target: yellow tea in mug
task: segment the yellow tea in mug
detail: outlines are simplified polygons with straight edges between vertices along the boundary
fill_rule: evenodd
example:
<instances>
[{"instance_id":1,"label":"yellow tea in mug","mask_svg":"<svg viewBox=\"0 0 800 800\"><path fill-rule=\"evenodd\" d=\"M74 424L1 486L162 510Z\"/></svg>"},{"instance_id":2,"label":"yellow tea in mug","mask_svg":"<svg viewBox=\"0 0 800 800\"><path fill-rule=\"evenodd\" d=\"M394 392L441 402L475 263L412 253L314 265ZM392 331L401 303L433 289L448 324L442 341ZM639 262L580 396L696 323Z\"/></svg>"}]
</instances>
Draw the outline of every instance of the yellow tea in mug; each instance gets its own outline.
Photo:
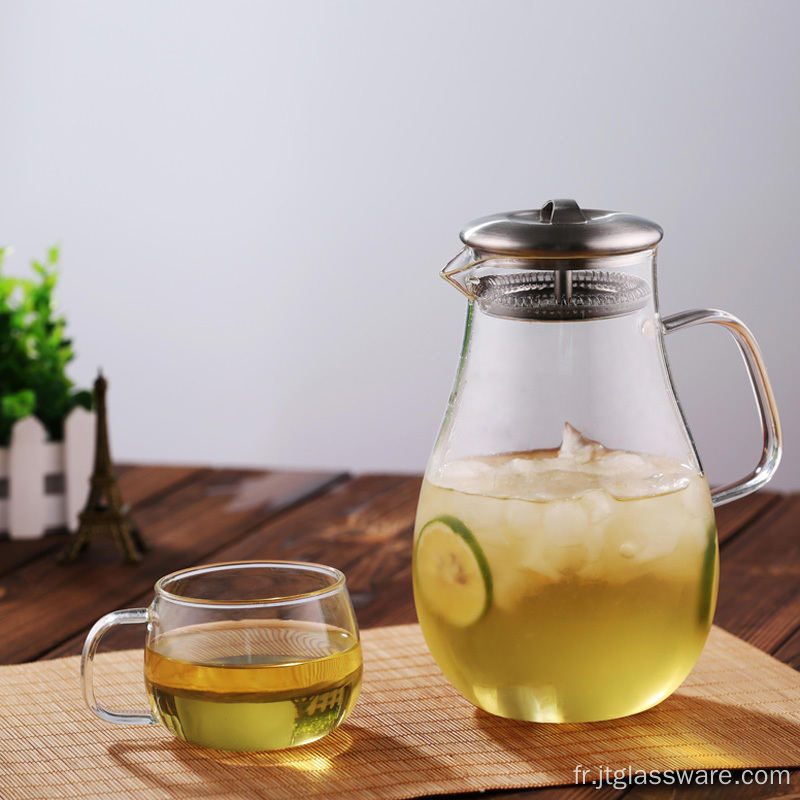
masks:
<instances>
[{"instance_id":1,"label":"yellow tea in mug","mask_svg":"<svg viewBox=\"0 0 800 800\"><path fill-rule=\"evenodd\" d=\"M145 681L153 712L174 735L193 744L224 750L253 751L283 749L314 741L330 733L349 715L359 695L362 676L362 657L358 636L340 628L301 621L263 620L254 619L207 623L171 630L150 640L145 652Z\"/></svg>"}]
</instances>

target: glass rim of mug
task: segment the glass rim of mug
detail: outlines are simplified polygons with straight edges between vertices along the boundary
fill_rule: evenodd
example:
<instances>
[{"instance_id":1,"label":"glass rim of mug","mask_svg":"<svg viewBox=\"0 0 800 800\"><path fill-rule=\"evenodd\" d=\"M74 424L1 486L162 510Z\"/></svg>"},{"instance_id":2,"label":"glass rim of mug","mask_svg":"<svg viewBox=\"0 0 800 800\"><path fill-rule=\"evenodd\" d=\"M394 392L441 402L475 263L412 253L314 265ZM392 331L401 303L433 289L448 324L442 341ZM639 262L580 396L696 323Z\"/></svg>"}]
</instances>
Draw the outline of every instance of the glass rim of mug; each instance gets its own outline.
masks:
<instances>
[{"instance_id":1,"label":"glass rim of mug","mask_svg":"<svg viewBox=\"0 0 800 800\"><path fill-rule=\"evenodd\" d=\"M241 560L243 561L221 562L182 569L164 576L157 580L154 587L156 596L177 604L198 608L236 608L240 609L274 607L284 605L292 605L333 595L345 588L346 578L343 572L333 567L319 563L285 560ZM252 569L254 568L290 568L298 572L329 576L333 581L330 585L295 594L243 600L213 600L206 598L197 598L172 592L165 588L168 583L182 577L228 571L234 569Z\"/></svg>"}]
</instances>

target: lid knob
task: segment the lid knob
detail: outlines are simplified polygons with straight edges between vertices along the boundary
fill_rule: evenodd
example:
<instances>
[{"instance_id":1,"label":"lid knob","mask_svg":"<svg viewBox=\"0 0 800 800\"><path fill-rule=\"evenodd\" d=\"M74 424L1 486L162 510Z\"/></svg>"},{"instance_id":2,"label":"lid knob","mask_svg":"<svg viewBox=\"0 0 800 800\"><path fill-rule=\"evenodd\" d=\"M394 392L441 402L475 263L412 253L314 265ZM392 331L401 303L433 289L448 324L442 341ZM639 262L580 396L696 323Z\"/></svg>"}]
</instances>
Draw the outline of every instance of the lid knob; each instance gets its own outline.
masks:
<instances>
[{"instance_id":1,"label":"lid knob","mask_svg":"<svg viewBox=\"0 0 800 800\"><path fill-rule=\"evenodd\" d=\"M554 200L550 200L541 207L540 212L542 222L559 224L564 223L577 223L586 222L586 218L576 201L569 199L558 199Z\"/></svg>"}]
</instances>

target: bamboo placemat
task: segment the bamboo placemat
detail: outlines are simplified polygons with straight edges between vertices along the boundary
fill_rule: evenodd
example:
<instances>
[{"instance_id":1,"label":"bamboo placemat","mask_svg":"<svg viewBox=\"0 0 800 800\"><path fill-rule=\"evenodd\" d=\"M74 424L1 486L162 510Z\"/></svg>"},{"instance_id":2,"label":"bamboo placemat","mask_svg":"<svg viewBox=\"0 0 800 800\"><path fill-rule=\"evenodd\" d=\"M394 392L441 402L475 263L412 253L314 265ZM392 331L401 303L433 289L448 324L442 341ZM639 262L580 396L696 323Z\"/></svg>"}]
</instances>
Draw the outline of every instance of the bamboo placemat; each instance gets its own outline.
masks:
<instances>
[{"instance_id":1,"label":"bamboo placemat","mask_svg":"<svg viewBox=\"0 0 800 800\"><path fill-rule=\"evenodd\" d=\"M364 631L365 680L361 699L348 722L328 738L302 748L274 753L237 755L205 750L180 743L160 728L123 728L100 722L85 709L78 686L79 659L69 658L0 668L0 791L2 799L100 798L238 800L314 798L399 800L429 794L574 784L576 767L582 764L588 782L597 778L597 768L657 770L800 766L800 673L715 627L698 666L677 693L656 708L629 718L604 723L563 725L517 723L480 712L461 699L444 680L427 651L418 626L406 625ZM144 706L141 651L127 651L100 656L95 672L99 695L110 707Z\"/></svg>"}]
</instances>

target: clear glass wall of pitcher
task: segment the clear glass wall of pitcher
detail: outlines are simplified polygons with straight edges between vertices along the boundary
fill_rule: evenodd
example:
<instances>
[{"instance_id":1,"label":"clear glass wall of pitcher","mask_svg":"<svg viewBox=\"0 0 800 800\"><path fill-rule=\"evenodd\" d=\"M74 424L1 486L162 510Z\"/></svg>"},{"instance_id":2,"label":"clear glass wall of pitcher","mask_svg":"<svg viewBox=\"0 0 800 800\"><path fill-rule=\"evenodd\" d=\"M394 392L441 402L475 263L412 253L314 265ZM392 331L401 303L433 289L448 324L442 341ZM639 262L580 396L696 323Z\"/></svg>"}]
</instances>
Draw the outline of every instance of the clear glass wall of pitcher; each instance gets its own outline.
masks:
<instances>
[{"instance_id":1,"label":"clear glass wall of pitcher","mask_svg":"<svg viewBox=\"0 0 800 800\"><path fill-rule=\"evenodd\" d=\"M466 333L454 390L424 478L415 527L414 590L419 620L431 652L446 676L465 698L492 714L530 721L575 722L615 718L641 711L663 700L683 681L699 657L710 628L717 594L718 552L713 506L755 490L770 478L780 458L780 425L760 354L748 329L724 311L694 311L662 319L658 311L655 270L660 227L638 217L581 209L572 201L552 201L539 210L499 215L478 221L461 233L466 246L443 274L469 297ZM662 334L703 322L722 323L736 336L755 388L764 431L764 452L756 469L744 479L711 494L670 380Z\"/></svg>"}]
</instances>

